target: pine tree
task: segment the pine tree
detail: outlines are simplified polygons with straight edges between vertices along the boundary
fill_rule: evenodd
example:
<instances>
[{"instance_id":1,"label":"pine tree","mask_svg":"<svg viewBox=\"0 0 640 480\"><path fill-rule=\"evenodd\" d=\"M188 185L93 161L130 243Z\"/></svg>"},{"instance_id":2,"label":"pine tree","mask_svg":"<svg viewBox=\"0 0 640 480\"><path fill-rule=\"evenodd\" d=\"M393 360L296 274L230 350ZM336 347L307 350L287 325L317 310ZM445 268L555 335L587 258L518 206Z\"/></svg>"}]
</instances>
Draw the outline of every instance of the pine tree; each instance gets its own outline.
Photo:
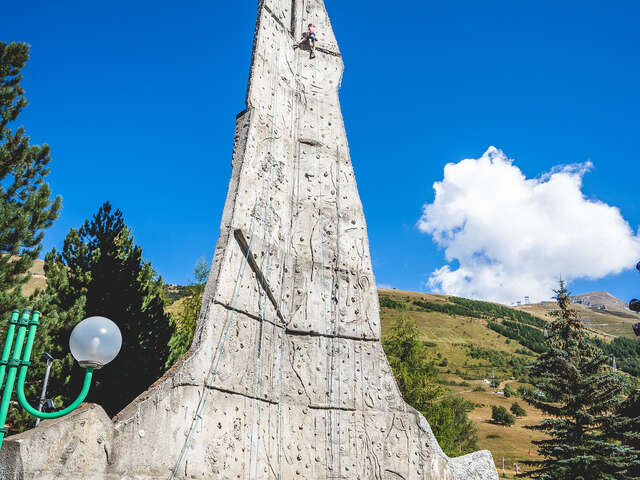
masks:
<instances>
[{"instance_id":1,"label":"pine tree","mask_svg":"<svg viewBox=\"0 0 640 480\"><path fill-rule=\"evenodd\" d=\"M615 428L610 433L610 437L633 449L635 456L635 462L623 478L628 479L640 479L640 390L635 390L620 406L617 412L620 420L615 424Z\"/></svg>"},{"instance_id":2,"label":"pine tree","mask_svg":"<svg viewBox=\"0 0 640 480\"><path fill-rule=\"evenodd\" d=\"M54 250L46 256L45 264L48 286L43 299L43 311L51 340L60 356L66 352L70 331L83 317L104 316L114 321L123 333L122 350L116 359L95 375L95 382L86 401L102 404L109 415L115 414L163 374L169 351L168 343L172 332L168 316L164 311L163 288L161 279L154 271L150 263L143 260L141 247L135 245L130 229L126 226L120 209L113 212L108 201L91 220L84 223L80 230L72 229L65 239L62 253ZM67 401L76 395L82 380L81 371L67 355L57 368L52 390Z\"/></svg>"},{"instance_id":3,"label":"pine tree","mask_svg":"<svg viewBox=\"0 0 640 480\"><path fill-rule=\"evenodd\" d=\"M23 43L0 43L0 315L4 321L8 311L26 305L19 288L29 279L26 273L40 253L44 231L57 218L61 205L60 196L52 202L50 188L44 181L49 172L47 166L50 161L50 149L47 145L33 146L23 127L19 127L14 130L9 127L18 117L27 104L23 89L20 84L22 77L21 72L29 58L29 46Z\"/></svg>"},{"instance_id":4,"label":"pine tree","mask_svg":"<svg viewBox=\"0 0 640 480\"><path fill-rule=\"evenodd\" d=\"M527 427L545 433L550 438L534 442L544 459L525 463L535 468L526 475L546 480L610 480L626 478L628 471L636 459L632 449L612 439L612 435L620 429L623 423L616 411L619 406L624 385L623 378L609 368L607 356L590 342L585 328L576 310L570 308L571 297L562 280L555 296L560 309L552 313L554 320L549 324L548 351L540 356L533 367L532 374L537 379L536 386L545 397L531 395L524 398L528 403L544 412L547 416L540 424Z\"/></svg>"},{"instance_id":5,"label":"pine tree","mask_svg":"<svg viewBox=\"0 0 640 480\"><path fill-rule=\"evenodd\" d=\"M436 382L438 372L434 361L430 359L426 348L419 338L419 332L414 322L403 315L392 329L389 336L384 340L383 345L394 374L396 381L405 401L421 412L425 412L432 406L434 401L444 393L442 388Z\"/></svg>"}]
</instances>

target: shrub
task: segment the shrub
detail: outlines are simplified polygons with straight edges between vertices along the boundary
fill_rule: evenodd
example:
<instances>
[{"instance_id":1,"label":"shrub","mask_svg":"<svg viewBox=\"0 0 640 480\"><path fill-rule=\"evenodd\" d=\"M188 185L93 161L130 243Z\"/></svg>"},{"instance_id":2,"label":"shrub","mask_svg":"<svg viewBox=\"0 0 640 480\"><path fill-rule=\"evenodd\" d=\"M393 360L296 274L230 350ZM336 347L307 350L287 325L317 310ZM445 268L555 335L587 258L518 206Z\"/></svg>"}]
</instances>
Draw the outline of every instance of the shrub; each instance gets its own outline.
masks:
<instances>
[{"instance_id":1,"label":"shrub","mask_svg":"<svg viewBox=\"0 0 640 480\"><path fill-rule=\"evenodd\" d=\"M510 409L511 413L518 417L522 417L527 415L526 411L516 402L514 402L511 407Z\"/></svg>"},{"instance_id":2,"label":"shrub","mask_svg":"<svg viewBox=\"0 0 640 480\"><path fill-rule=\"evenodd\" d=\"M494 423L506 426L512 426L515 422L515 416L508 412L506 408L502 406L497 406L493 405L492 408L492 420Z\"/></svg>"},{"instance_id":3,"label":"shrub","mask_svg":"<svg viewBox=\"0 0 640 480\"><path fill-rule=\"evenodd\" d=\"M380 294L379 299L379 303L381 308L385 308L401 310L406 310L406 305L391 298Z\"/></svg>"},{"instance_id":4,"label":"shrub","mask_svg":"<svg viewBox=\"0 0 640 480\"><path fill-rule=\"evenodd\" d=\"M508 398L512 396L515 396L517 392L508 384L505 384L505 386L503 390L504 396L506 398Z\"/></svg>"},{"instance_id":5,"label":"shrub","mask_svg":"<svg viewBox=\"0 0 640 480\"><path fill-rule=\"evenodd\" d=\"M533 390L531 387L525 386L519 386L517 390L519 396L523 398L530 397L531 397L535 394L533 394Z\"/></svg>"}]
</instances>

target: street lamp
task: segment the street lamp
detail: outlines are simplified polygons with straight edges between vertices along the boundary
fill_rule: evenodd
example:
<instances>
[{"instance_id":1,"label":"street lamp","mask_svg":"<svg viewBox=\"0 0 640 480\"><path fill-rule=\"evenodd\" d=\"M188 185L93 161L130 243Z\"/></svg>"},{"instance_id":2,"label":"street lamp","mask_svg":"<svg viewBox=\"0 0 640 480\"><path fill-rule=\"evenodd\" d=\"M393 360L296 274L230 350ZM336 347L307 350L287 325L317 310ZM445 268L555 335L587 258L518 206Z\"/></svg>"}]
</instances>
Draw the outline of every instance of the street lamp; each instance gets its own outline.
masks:
<instances>
[{"instance_id":1,"label":"street lamp","mask_svg":"<svg viewBox=\"0 0 640 480\"><path fill-rule=\"evenodd\" d=\"M38 411L42 411L43 406L45 405L46 399L46 393L50 372L51 366L55 360L49 353L45 352L41 355L41 360L45 361L46 365L45 374L43 382L43 386L39 403ZM36 421L35 426L38 426L42 418L37 418Z\"/></svg>"},{"instance_id":2,"label":"street lamp","mask_svg":"<svg viewBox=\"0 0 640 480\"><path fill-rule=\"evenodd\" d=\"M81 367L85 368L85 378L80 394L73 403L66 408L55 412L42 412L30 405L25 397L24 388L30 357L41 312L24 310L21 316L19 310L14 310L9 321L9 326L0 363L0 386L4 380L6 372L6 381L0 405L0 447L7 431L4 426L13 391L16 375L18 376L17 395L20 405L30 414L38 418L48 419L61 417L70 413L82 403L88 394L94 370L101 368L116 357L121 347L122 339L119 329L111 320L103 317L90 317L77 324L72 331L69 343L72 354ZM14 349L13 344L16 326L18 330Z\"/></svg>"}]
</instances>

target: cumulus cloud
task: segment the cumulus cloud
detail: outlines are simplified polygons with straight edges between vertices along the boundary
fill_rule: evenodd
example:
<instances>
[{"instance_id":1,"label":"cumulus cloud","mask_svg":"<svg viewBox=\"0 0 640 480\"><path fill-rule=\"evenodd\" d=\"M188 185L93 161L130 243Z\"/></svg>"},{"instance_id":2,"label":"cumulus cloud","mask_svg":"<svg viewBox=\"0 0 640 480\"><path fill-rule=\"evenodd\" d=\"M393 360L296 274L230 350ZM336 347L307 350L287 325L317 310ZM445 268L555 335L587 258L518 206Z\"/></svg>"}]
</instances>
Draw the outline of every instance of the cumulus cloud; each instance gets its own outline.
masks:
<instances>
[{"instance_id":1,"label":"cumulus cloud","mask_svg":"<svg viewBox=\"0 0 640 480\"><path fill-rule=\"evenodd\" d=\"M640 256L640 233L635 233L616 207L585 197L581 190L583 176L593 167L590 162L556 167L538 178L527 179L519 168L498 149L491 147L479 159L467 159L445 166L443 180L434 184L435 198L433 203L424 205L422 216L418 222L419 230L432 236L436 244L443 248L447 264L432 272L427 285L434 291L447 294L510 303L529 295L534 302L550 298L560 275L568 281L579 278L597 279L630 268Z\"/></svg>"}]
</instances>

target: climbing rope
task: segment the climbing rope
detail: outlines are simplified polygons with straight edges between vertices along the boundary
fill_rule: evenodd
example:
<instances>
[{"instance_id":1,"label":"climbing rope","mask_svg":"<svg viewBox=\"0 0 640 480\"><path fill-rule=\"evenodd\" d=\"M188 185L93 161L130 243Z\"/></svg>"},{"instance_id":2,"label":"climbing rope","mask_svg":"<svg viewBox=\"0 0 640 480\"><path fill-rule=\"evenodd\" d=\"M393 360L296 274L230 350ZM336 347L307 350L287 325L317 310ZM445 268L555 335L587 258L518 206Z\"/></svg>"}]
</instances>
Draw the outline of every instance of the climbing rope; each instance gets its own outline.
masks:
<instances>
[{"instance_id":1,"label":"climbing rope","mask_svg":"<svg viewBox=\"0 0 640 480\"><path fill-rule=\"evenodd\" d=\"M258 203L258 199L256 198L252 214L251 231L248 250L237 276L232 306L232 310L228 314L223 336L218 349L218 355L212 358L212 364L210 372L207 376L202 395L200 399L198 407L194 416L186 439L180 454L171 475L170 480L174 480L185 458L192 441L194 433L199 422L202 418L202 414L206 405L210 391L216 376L230 328L232 322L236 312L237 302L240 291L239 286L242 282L244 275L254 237L255 230L256 210Z\"/></svg>"},{"instance_id":2,"label":"climbing rope","mask_svg":"<svg viewBox=\"0 0 640 480\"><path fill-rule=\"evenodd\" d=\"M254 365L253 395L251 417L251 437L249 445L249 457L250 479L253 469L257 478L261 434L260 430L262 422L262 403L261 398L263 390L263 382L262 375L264 363L264 357L261 353L264 339L264 328L266 311L264 303L269 300L266 294L268 277L271 265L272 234L271 230L272 215L273 211L271 189L273 182L273 177L275 160L273 153L276 134L276 119L278 103L280 65L283 34L278 39L276 62L271 81L271 90L273 94L271 100L271 130L269 140L269 148L267 157L268 167L268 178L263 198L269 198L268 202L264 200L263 221L263 246L266 250L261 261L260 271L263 272L259 293L259 323L256 337L257 353ZM257 407L258 414L254 415ZM265 270L265 260L267 264Z\"/></svg>"},{"instance_id":3,"label":"climbing rope","mask_svg":"<svg viewBox=\"0 0 640 480\"><path fill-rule=\"evenodd\" d=\"M330 328L327 312L327 301L333 301L328 297L332 297L331 292L326 291L326 269L327 265L325 244L327 243L326 230L326 222L324 216L324 208L325 200L324 187L322 183L323 174L320 167L320 158L316 158L316 177L320 188L318 213L320 218L318 222L321 233L321 252L322 256L321 275L321 290L323 305L323 316L325 327L325 335L331 335L331 339L326 338L327 350L327 408L325 414L325 423L326 433L325 437L329 444L328 450L329 454L327 462L326 478L329 478L335 464L335 450L338 449L338 459L340 455L340 438L338 438L338 446L335 445L335 434L333 424L333 376L335 356L335 338L337 334L337 318L334 317L333 329ZM319 108L320 102L317 98L315 105L316 156L321 157L321 131ZM316 66L314 74L318 77L318 70Z\"/></svg>"},{"instance_id":4,"label":"climbing rope","mask_svg":"<svg viewBox=\"0 0 640 480\"><path fill-rule=\"evenodd\" d=\"M336 164L336 237L335 282L335 295L333 299L334 315L334 333L332 341L334 341L338 334L339 319L340 289L339 285L340 237L340 200L339 151L337 151ZM341 453L342 445L342 430L340 422L338 422L338 467L341 477L342 473ZM341 377L342 369L338 361L338 401L341 401ZM340 345L337 350L340 352ZM338 417L341 413L337 413Z\"/></svg>"},{"instance_id":5,"label":"climbing rope","mask_svg":"<svg viewBox=\"0 0 640 480\"><path fill-rule=\"evenodd\" d=\"M264 272L261 281L261 287L259 291L259 316L260 321L256 338L257 352L256 360L254 366L254 376L253 395L251 419L252 424L251 431L250 454L249 465L252 465L253 448L254 444L256 445L255 466L255 473L257 477L260 436L261 414L261 402L259 399L262 394L262 372L264 361L264 357L262 354L262 347L264 339L265 307L264 303L269 300L266 294L267 283L266 279L270 271L271 251L271 240L267 241L270 236L269 228L271 219L271 208L267 208L266 201L263 218L265 223L263 238L263 245L267 245L265 254L262 259L261 264L260 271ZM254 418L256 404L258 409L257 422L257 427ZM254 425L257 429L257 437L254 442ZM273 168L273 161L271 161L270 169L270 178ZM264 264L266 259L267 264L266 269ZM271 177L268 182L271 183L272 179ZM271 201L268 206L271 207Z\"/></svg>"},{"instance_id":6,"label":"climbing rope","mask_svg":"<svg viewBox=\"0 0 640 480\"><path fill-rule=\"evenodd\" d=\"M277 409L277 422L276 443L275 447L278 460L278 466L282 466L282 406L284 378L283 379L286 333L285 335L286 323L286 319L282 319L282 331L280 335L279 357L278 361L279 369L279 385ZM280 298L279 307L281 311L285 311L286 280L287 264L291 247L291 240L290 236L285 236L285 246L282 257L281 266ZM296 218L299 214L300 180L300 153L301 151L300 142L297 141L297 182L296 193L291 192L294 199L295 197L296 213ZM297 139L297 135L300 121L299 116L299 102L295 101L291 103L296 107L291 112L291 137ZM296 56L294 80L298 83L298 73L300 66L300 61L298 56ZM278 480L281 480L281 468L278 468L277 476ZM290 223L290 228L293 228L293 216ZM295 41L295 32L292 33Z\"/></svg>"}]
</instances>

